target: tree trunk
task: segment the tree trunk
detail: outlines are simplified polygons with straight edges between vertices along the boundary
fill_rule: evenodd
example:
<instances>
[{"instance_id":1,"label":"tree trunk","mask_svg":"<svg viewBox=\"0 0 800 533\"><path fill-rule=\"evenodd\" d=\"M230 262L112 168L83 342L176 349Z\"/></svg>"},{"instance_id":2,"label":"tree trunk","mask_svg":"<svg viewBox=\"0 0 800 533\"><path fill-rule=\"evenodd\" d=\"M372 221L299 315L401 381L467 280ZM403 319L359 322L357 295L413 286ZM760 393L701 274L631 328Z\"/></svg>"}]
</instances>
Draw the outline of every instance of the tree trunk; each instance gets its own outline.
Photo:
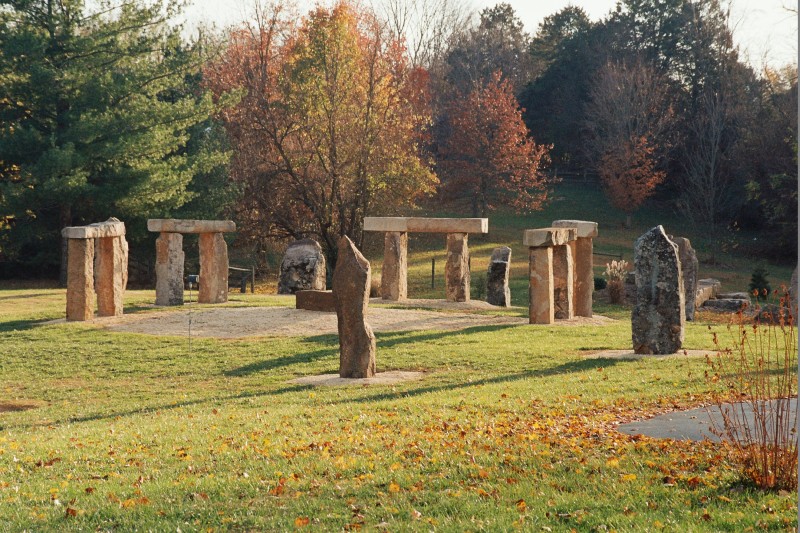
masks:
<instances>
[{"instance_id":1,"label":"tree trunk","mask_svg":"<svg viewBox=\"0 0 800 533\"><path fill-rule=\"evenodd\" d=\"M632 216L630 213L626 213L625 225L625 229L631 229L632 225Z\"/></svg>"}]
</instances>

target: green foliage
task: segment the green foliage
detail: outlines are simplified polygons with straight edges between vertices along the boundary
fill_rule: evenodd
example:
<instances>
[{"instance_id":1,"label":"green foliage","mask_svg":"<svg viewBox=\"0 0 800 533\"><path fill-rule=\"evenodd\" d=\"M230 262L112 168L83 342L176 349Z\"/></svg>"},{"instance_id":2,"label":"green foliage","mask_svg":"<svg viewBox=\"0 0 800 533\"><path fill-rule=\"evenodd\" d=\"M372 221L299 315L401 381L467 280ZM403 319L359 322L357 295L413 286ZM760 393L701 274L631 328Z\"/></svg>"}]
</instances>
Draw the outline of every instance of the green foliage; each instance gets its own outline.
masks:
<instances>
[{"instance_id":1,"label":"green foliage","mask_svg":"<svg viewBox=\"0 0 800 533\"><path fill-rule=\"evenodd\" d=\"M214 175L227 162L228 154L198 139L189 145L195 127L208 119L215 108L209 94L198 89L197 76L202 58L201 45L182 41L179 27L170 27L169 20L178 13L178 3L103 3L91 12L80 0L38 0L7 5L0 13L0 152L0 186L5 224L0 235L0 251L4 259L43 268L58 262L59 232L63 226L89 223L115 216L136 227L136 220L168 215L197 196L202 185L192 183L193 177Z\"/></svg>"},{"instance_id":2,"label":"green foliage","mask_svg":"<svg viewBox=\"0 0 800 533\"><path fill-rule=\"evenodd\" d=\"M601 290L606 288L607 284L607 280L602 276L595 276L594 279L594 290L596 291Z\"/></svg>"},{"instance_id":3,"label":"green foliage","mask_svg":"<svg viewBox=\"0 0 800 533\"><path fill-rule=\"evenodd\" d=\"M749 286L750 293L755 295L758 300L766 300L771 290L770 283L767 277L769 273L763 266L759 266L753 270Z\"/></svg>"}]
</instances>

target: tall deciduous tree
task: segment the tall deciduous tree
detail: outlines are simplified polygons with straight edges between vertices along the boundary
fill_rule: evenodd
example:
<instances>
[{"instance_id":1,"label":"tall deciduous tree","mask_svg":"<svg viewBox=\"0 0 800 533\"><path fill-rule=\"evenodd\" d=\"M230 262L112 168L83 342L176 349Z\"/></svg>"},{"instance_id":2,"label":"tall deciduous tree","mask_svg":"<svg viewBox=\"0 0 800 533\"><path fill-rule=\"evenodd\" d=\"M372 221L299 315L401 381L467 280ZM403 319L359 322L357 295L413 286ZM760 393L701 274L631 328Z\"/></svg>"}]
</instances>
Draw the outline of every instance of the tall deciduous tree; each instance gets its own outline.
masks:
<instances>
[{"instance_id":1,"label":"tall deciduous tree","mask_svg":"<svg viewBox=\"0 0 800 533\"><path fill-rule=\"evenodd\" d=\"M538 210L547 197L547 182L540 170L548 161L549 147L535 143L525 125L510 81L502 79L499 71L486 83L471 92L451 108L451 133L445 142L438 167L445 178L445 194L452 199L468 199L473 216L486 215L487 210L500 205L507 205L521 212Z\"/></svg>"},{"instance_id":2,"label":"tall deciduous tree","mask_svg":"<svg viewBox=\"0 0 800 533\"><path fill-rule=\"evenodd\" d=\"M651 66L638 62L630 65L609 63L598 73L591 92L591 100L587 109L587 128L591 133L588 139L589 156L601 178L606 193L612 204L626 214L626 228L631 226L631 215L654 191L656 186L665 178L666 174L662 167L662 161L670 148L669 133L673 120L673 114L665 81Z\"/></svg>"},{"instance_id":3,"label":"tall deciduous tree","mask_svg":"<svg viewBox=\"0 0 800 533\"><path fill-rule=\"evenodd\" d=\"M244 93L240 104L222 115L236 152L232 168L233 176L244 185L244 199L237 209L244 233L252 238L318 238L333 264L340 235L349 235L360 247L364 215L391 211L433 191L437 181L421 152L420 141L431 116L426 109L426 79L423 73L409 67L402 46L386 37L382 27L372 14L343 1L330 9L318 7L297 25L278 5L260 16L256 25L232 33L229 47L221 60L206 71L209 85L218 93L238 89Z\"/></svg>"},{"instance_id":4,"label":"tall deciduous tree","mask_svg":"<svg viewBox=\"0 0 800 533\"><path fill-rule=\"evenodd\" d=\"M225 164L226 153L212 148L186 152L190 128L209 118L214 109L210 95L191 89L192 75L199 71L201 59L200 47L183 43L179 28L169 27L168 20L178 12L175 4L129 2L120 4L103 3L96 11L88 12L81 0L35 0L4 2L0 12L0 190L5 222L0 232L3 259L46 269L59 261L61 227L98 221L114 215L130 223L152 216L164 215L193 198L188 188L194 176Z\"/></svg>"}]
</instances>

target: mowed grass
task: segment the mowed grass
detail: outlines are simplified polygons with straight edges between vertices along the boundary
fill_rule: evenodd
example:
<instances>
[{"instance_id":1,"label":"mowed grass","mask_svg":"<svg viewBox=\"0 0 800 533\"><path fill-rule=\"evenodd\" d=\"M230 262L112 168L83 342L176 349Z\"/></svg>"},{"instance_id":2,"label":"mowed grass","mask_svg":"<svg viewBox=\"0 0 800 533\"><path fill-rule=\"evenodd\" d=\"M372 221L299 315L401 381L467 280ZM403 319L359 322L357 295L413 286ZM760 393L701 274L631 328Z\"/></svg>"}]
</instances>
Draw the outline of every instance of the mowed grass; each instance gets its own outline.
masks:
<instances>
[{"instance_id":1,"label":"mowed grass","mask_svg":"<svg viewBox=\"0 0 800 533\"><path fill-rule=\"evenodd\" d=\"M63 316L64 291L53 289L3 291L0 295L0 519L3 531L151 530L156 531L284 531L298 529L392 531L540 531L744 531L748 528L786 530L796 527L796 500L791 494L758 492L739 480L719 445L628 437L614 431L616 423L704 402L703 359L677 358L630 361L585 359L586 352L630 346L630 321L621 320L607 326L496 326L447 331L378 333L378 370L424 370L424 379L392 386L313 388L288 383L294 377L338 371L337 336L268 337L237 340L195 339L116 333L84 323L42 323ZM687 327L688 348L712 348L709 324L695 323ZM153 291L128 291L125 312L150 313ZM231 294L232 305L288 305L285 298Z\"/></svg>"}]
</instances>

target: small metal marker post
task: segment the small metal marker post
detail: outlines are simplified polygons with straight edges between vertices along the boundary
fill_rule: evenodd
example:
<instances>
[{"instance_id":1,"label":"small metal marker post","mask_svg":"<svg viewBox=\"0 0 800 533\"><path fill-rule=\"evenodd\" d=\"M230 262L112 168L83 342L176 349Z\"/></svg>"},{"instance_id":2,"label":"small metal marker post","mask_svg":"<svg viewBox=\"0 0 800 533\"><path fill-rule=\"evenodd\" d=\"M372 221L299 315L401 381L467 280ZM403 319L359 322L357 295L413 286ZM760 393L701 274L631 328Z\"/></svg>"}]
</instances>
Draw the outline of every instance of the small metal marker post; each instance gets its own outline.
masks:
<instances>
[{"instance_id":1,"label":"small metal marker post","mask_svg":"<svg viewBox=\"0 0 800 533\"><path fill-rule=\"evenodd\" d=\"M432 258L431 263L431 289L435 289L435 258Z\"/></svg>"},{"instance_id":2,"label":"small metal marker post","mask_svg":"<svg viewBox=\"0 0 800 533\"><path fill-rule=\"evenodd\" d=\"M194 284L199 284L199 275L190 275L186 277L189 289L189 303L192 304L192 289ZM191 307L189 307L188 335L189 346L189 350L191 353L191 334L192 318Z\"/></svg>"}]
</instances>

